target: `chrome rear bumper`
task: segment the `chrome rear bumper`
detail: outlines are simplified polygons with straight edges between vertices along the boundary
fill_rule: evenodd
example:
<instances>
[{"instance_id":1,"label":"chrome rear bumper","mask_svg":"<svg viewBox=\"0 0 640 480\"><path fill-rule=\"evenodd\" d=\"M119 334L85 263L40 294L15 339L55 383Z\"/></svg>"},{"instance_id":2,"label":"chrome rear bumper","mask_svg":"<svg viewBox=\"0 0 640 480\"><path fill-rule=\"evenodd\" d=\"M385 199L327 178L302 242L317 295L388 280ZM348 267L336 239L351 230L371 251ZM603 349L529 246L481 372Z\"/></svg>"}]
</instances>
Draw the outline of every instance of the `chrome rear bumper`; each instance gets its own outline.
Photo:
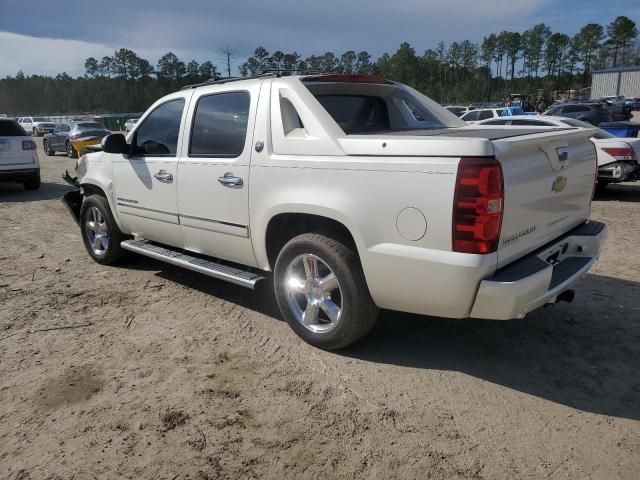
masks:
<instances>
[{"instance_id":1,"label":"chrome rear bumper","mask_svg":"<svg viewBox=\"0 0 640 480\"><path fill-rule=\"evenodd\" d=\"M494 276L481 282L470 316L476 318L505 320L524 317L527 313L547 303L555 303L560 295L571 287L580 277L586 273L598 257L607 234L607 226L603 223L590 221L569 232L545 247L497 271Z\"/></svg>"}]
</instances>

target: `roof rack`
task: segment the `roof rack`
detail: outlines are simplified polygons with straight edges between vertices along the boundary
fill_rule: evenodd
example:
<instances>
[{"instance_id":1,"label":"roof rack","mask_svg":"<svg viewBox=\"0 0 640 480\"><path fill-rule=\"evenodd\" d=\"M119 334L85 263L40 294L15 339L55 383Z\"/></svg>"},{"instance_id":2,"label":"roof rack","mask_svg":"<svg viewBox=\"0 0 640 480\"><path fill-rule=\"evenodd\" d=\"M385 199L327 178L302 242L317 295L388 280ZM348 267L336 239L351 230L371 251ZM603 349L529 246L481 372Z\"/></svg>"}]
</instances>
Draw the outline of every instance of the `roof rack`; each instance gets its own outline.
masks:
<instances>
[{"instance_id":1,"label":"roof rack","mask_svg":"<svg viewBox=\"0 0 640 480\"><path fill-rule=\"evenodd\" d=\"M318 75L327 74L327 72L309 70L301 69L267 69L262 71L262 74L273 74L277 76L277 77L281 77L283 73L287 73L301 75L311 75L309 74Z\"/></svg>"},{"instance_id":2,"label":"roof rack","mask_svg":"<svg viewBox=\"0 0 640 480\"><path fill-rule=\"evenodd\" d=\"M222 84L245 80L252 79L277 76L275 74L270 72L269 72L243 77L221 77L216 75L209 80L200 83L187 85L181 88L181 90L193 89L202 86Z\"/></svg>"}]
</instances>

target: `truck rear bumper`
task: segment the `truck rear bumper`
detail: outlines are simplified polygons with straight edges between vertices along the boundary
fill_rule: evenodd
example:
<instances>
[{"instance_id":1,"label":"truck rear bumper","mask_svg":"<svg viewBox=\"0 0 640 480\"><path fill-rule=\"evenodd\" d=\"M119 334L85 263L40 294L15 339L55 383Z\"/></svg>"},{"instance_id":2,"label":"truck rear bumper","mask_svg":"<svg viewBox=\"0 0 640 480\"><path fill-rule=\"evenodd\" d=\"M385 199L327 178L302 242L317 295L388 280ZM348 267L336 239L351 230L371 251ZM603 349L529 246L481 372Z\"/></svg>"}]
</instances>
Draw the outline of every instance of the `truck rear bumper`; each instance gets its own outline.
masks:
<instances>
[{"instance_id":1,"label":"truck rear bumper","mask_svg":"<svg viewBox=\"0 0 640 480\"><path fill-rule=\"evenodd\" d=\"M603 223L590 221L569 232L540 250L524 257L496 272L492 277L481 281L470 317L475 318L505 320L524 317L527 313L547 303L555 303L560 295L571 287L580 277L586 273L598 257L607 234L607 227Z\"/></svg>"}]
</instances>

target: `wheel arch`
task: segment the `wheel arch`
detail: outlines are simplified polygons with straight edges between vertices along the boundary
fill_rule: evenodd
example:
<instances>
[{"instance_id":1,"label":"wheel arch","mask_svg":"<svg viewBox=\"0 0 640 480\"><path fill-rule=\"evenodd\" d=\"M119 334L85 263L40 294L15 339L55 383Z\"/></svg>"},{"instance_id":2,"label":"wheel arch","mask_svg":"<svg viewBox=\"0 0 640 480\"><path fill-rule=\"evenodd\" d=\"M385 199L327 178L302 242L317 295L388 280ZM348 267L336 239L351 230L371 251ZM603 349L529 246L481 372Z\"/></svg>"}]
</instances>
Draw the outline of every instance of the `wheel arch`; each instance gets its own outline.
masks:
<instances>
[{"instance_id":1,"label":"wheel arch","mask_svg":"<svg viewBox=\"0 0 640 480\"><path fill-rule=\"evenodd\" d=\"M331 237L351 248L359 255L359 238L347 225L342 219L337 219L333 212L309 212L298 208L290 211L282 211L271 215L266 225L256 252L256 257L261 268L268 270L273 269L278 254L282 248L291 238L304 233L320 233Z\"/></svg>"},{"instance_id":2,"label":"wheel arch","mask_svg":"<svg viewBox=\"0 0 640 480\"><path fill-rule=\"evenodd\" d=\"M107 188L95 179L84 177L80 183L80 185L84 197L94 194L100 195L106 198L113 217L119 229L123 232L125 231L118 217L117 211L113 196L110 193L110 189Z\"/></svg>"}]
</instances>

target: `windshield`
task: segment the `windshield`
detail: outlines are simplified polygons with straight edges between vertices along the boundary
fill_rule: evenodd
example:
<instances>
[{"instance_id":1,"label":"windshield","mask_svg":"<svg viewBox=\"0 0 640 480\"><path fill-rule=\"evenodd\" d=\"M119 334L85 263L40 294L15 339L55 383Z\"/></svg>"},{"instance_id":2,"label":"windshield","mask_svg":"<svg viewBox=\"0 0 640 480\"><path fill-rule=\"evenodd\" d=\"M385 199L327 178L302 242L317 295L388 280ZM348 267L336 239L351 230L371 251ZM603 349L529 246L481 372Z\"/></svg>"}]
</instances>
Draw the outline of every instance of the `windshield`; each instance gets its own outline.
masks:
<instances>
[{"instance_id":1,"label":"windshield","mask_svg":"<svg viewBox=\"0 0 640 480\"><path fill-rule=\"evenodd\" d=\"M354 83L346 82L303 82L306 86L338 125L347 135L356 134L389 133L402 131L459 127L467 125L451 112L422 94L406 86L397 84Z\"/></svg>"},{"instance_id":2,"label":"windshield","mask_svg":"<svg viewBox=\"0 0 640 480\"><path fill-rule=\"evenodd\" d=\"M33 117L33 121L36 122L51 122L51 119L47 117Z\"/></svg>"},{"instance_id":3,"label":"windshield","mask_svg":"<svg viewBox=\"0 0 640 480\"><path fill-rule=\"evenodd\" d=\"M99 129L104 130L105 128L103 125L97 122L83 122L85 123L80 123L76 124L76 129L81 130Z\"/></svg>"}]
</instances>

